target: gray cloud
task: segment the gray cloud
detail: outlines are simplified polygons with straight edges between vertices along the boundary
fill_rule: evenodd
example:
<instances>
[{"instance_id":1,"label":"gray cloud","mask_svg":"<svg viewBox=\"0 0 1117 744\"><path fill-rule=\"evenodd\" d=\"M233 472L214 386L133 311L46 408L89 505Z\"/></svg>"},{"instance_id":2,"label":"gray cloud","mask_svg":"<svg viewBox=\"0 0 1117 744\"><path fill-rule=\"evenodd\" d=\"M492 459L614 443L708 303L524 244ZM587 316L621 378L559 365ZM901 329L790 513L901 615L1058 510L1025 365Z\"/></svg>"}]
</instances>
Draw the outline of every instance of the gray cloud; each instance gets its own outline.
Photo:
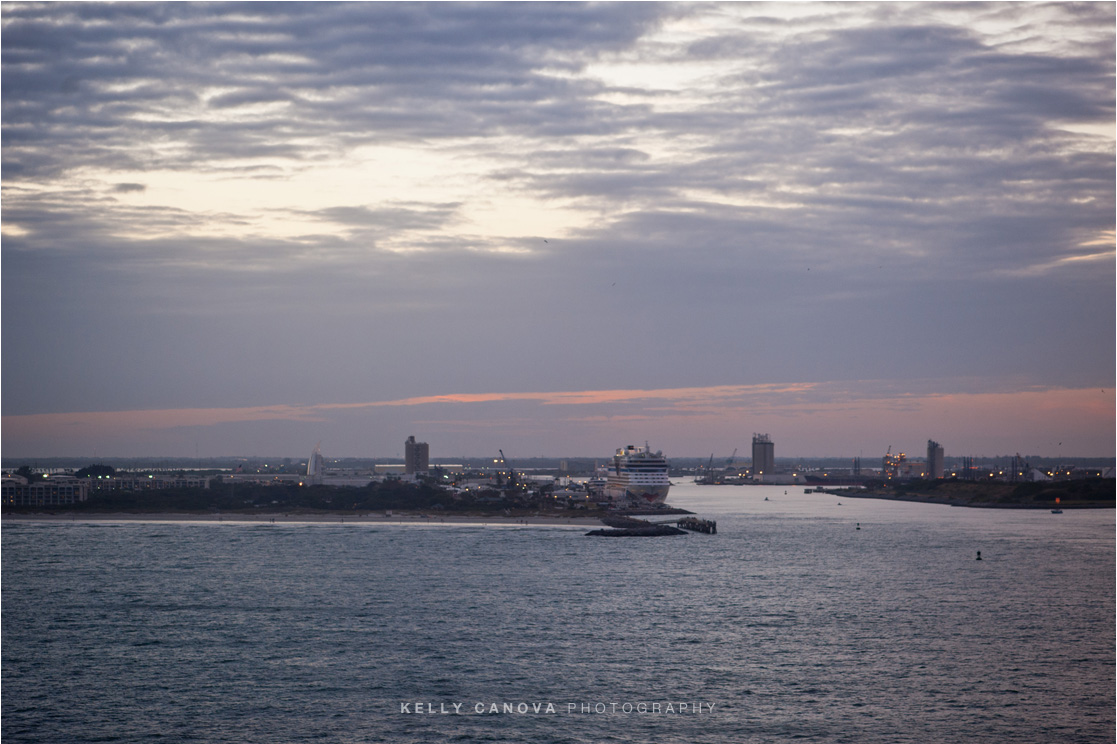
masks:
<instances>
[{"instance_id":1,"label":"gray cloud","mask_svg":"<svg viewBox=\"0 0 1117 744\"><path fill-rule=\"evenodd\" d=\"M635 4L159 4L5 4L3 38L4 333L18 349L51 337L53 351L4 356L4 413L108 407L271 404L283 399L347 400L488 389L589 389L808 379L823 359L829 378L1009 376L1050 384L1092 384L1113 379L1113 263L1073 259L1112 249L1096 242L1114 229L1113 137L1087 134L1114 122L1114 8L1110 5L818 5L799 18L776 18L778 6ZM197 171L279 180L367 144L420 143L485 163L478 179L588 216L583 226L556 237L541 229L499 239L473 234L466 202L369 201L355 193L330 206L288 210L310 226L303 235L254 232L260 214L191 211L157 203L150 179L88 181L87 172ZM592 65L621 58L681 69L706 61L706 79L679 90L658 79L642 85L591 76ZM705 39L652 38L675 17L723 14L724 18ZM86 372L75 381L60 362L79 354ZM1016 36L980 30L994 17ZM234 225L240 237L214 237Z\"/></svg>"},{"instance_id":2,"label":"gray cloud","mask_svg":"<svg viewBox=\"0 0 1117 744\"><path fill-rule=\"evenodd\" d=\"M271 154L299 157L308 154L289 144L294 138L317 140L319 147L395 138L476 136L490 132L494 126L584 131L572 122L607 117L608 109L585 100L586 86L540 73L541 66L576 67L596 54L628 45L664 11L654 6L453 5L293 3L255 6L125 4L111 8L61 4L46 14L36 7L13 5L6 13L3 56L5 136L17 146L4 148L5 175L51 172L128 157L146 163L181 167L198 160ZM288 104L245 122L222 122L206 114L257 103ZM186 148L178 158L157 154L149 145L173 135ZM541 116L550 100L563 100L581 115ZM516 123L513 105L519 105L523 120ZM201 92L211 88L225 91L209 97Z\"/></svg>"}]
</instances>

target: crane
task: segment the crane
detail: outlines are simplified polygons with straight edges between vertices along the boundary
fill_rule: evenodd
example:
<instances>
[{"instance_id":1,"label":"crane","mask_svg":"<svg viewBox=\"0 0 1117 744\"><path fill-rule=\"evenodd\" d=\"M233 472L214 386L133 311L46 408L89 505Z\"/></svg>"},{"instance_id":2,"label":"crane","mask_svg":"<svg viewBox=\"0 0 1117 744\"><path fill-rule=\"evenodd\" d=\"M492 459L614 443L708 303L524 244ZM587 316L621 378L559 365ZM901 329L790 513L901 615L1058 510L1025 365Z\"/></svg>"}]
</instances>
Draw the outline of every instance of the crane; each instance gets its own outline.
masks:
<instances>
[{"instance_id":1,"label":"crane","mask_svg":"<svg viewBox=\"0 0 1117 744\"><path fill-rule=\"evenodd\" d=\"M738 451L738 448L735 448L732 454L726 463L726 469L731 469L733 465L736 455Z\"/></svg>"},{"instance_id":2,"label":"crane","mask_svg":"<svg viewBox=\"0 0 1117 744\"><path fill-rule=\"evenodd\" d=\"M508 464L508 462L502 450L498 448L498 452L500 453L502 465L508 470L508 483L509 487L514 487L516 484L516 479L514 470Z\"/></svg>"}]
</instances>

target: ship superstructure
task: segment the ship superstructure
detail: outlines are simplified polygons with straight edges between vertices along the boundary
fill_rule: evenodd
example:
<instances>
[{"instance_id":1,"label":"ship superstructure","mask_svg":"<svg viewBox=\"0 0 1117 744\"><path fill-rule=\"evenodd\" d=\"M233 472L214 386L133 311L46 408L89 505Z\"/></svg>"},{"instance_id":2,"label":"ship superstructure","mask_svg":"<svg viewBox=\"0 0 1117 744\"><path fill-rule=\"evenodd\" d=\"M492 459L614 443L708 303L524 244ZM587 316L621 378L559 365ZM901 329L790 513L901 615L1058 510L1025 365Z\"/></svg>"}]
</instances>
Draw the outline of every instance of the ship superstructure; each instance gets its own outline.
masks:
<instances>
[{"instance_id":1,"label":"ship superstructure","mask_svg":"<svg viewBox=\"0 0 1117 744\"><path fill-rule=\"evenodd\" d=\"M606 496L615 501L632 501L655 504L665 502L670 485L668 477L668 463L661 451L652 452L647 443L642 447L630 445L617 450L609 469L605 491Z\"/></svg>"}]
</instances>

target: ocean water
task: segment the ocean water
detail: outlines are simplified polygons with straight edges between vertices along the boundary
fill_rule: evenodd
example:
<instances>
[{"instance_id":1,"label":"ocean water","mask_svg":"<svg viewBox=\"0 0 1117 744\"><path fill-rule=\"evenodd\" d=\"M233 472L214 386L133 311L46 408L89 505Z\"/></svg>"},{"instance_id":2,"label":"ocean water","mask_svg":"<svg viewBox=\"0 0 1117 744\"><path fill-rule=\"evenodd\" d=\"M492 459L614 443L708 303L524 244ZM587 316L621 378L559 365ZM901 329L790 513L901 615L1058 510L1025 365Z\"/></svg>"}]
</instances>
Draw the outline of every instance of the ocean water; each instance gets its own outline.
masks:
<instances>
[{"instance_id":1,"label":"ocean water","mask_svg":"<svg viewBox=\"0 0 1117 744\"><path fill-rule=\"evenodd\" d=\"M806 494L794 487L707 487L679 484L668 501L718 520L718 535L617 539L585 538L586 527L4 521L2 528L2 738L6 744L21 742L792 742L1114 742L1115 697L1115 511L978 510Z\"/></svg>"}]
</instances>

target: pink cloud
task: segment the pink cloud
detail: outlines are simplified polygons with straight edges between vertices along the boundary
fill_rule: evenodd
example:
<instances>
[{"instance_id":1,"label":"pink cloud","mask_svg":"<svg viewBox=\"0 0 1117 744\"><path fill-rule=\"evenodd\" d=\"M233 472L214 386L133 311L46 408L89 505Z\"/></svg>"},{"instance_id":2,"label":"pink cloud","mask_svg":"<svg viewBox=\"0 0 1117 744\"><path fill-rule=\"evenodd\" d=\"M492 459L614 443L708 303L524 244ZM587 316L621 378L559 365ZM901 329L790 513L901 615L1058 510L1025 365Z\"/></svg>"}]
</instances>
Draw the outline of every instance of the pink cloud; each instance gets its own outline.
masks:
<instances>
[{"instance_id":1,"label":"pink cloud","mask_svg":"<svg viewBox=\"0 0 1117 744\"><path fill-rule=\"evenodd\" d=\"M428 416L410 419L432 433L500 431L502 435L530 438L541 453L555 442L581 442L583 435L594 431L604 439L635 437L671 441L677 449L707 448L713 443L746 441L752 431L772 431L787 454L824 455L882 448L890 443L913 449L931 438L950 443L953 452L1011 451L1051 452L1062 440L1095 454L1112 448L1115 413L1114 392L1097 389L1039 389L1022 387L996 392L942 392L943 387L966 388L957 381L905 383L881 381L850 381L654 389L454 394L366 402L252 407L36 414L3 417L4 441L14 449L94 448L81 444L129 440L141 442L161 431L256 422L317 422L318 427L335 428L346 417L388 407L428 409ZM521 403L516 409L495 409L488 403Z\"/></svg>"}]
</instances>

